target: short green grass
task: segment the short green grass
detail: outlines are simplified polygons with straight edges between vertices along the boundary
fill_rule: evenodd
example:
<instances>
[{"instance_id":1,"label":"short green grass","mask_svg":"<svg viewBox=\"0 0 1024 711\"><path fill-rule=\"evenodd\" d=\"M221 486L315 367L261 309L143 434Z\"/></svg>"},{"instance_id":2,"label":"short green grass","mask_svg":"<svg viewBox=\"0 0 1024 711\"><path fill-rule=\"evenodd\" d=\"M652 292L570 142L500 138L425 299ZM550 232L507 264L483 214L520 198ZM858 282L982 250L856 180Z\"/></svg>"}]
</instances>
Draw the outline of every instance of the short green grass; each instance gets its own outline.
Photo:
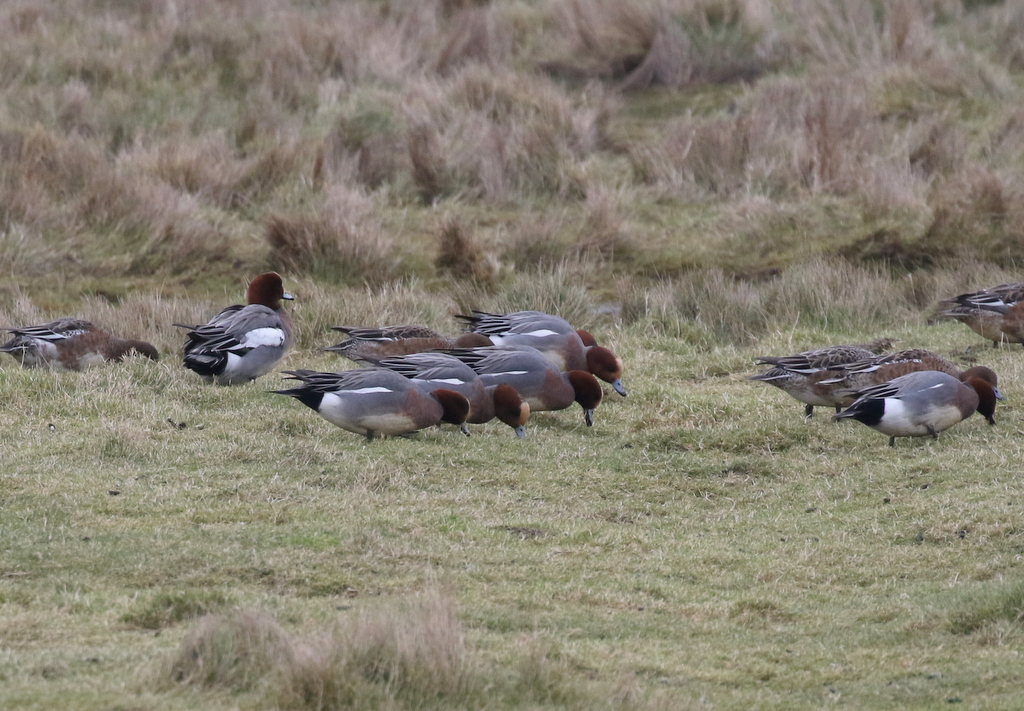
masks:
<instances>
[{"instance_id":1,"label":"short green grass","mask_svg":"<svg viewBox=\"0 0 1024 711\"><path fill-rule=\"evenodd\" d=\"M824 411L805 423L801 405L776 389L747 381L754 355L787 351L788 335L770 335L755 347L703 349L637 329L600 333L627 362L628 399L610 392L589 429L577 409L532 417L527 439L518 441L501 425L480 426L468 440L452 429L427 429L416 438L367 442L331 426L291 399L270 395L278 376L230 389L205 386L170 357L158 363L136 361L77 374L23 371L7 358L0 369L3 463L0 482L0 708L144 709L317 707L268 694L272 686L180 682L166 672L203 613L266 615L299 641L438 591L449 599L462 626L473 694L413 693L370 676L357 708L822 708L943 708L959 699L968 708L1019 708L1022 698L1020 557L1024 542L1019 349L989 349L962 326L911 326L888 333L907 343L989 364L999 372L1005 396L994 429L975 416L933 440L901 440L890 450L885 437L855 423L833 424ZM288 366L337 367L325 355L292 354Z\"/></svg>"}]
</instances>

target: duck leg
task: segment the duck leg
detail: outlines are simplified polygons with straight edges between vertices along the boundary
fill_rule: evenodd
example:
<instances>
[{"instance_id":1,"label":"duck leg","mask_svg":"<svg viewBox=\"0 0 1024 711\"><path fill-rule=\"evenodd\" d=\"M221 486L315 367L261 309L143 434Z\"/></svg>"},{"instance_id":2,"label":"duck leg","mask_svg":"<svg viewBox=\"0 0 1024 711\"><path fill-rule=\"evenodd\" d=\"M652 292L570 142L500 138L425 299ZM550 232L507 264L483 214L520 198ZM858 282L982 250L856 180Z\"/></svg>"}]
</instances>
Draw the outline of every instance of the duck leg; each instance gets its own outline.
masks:
<instances>
[{"instance_id":1,"label":"duck leg","mask_svg":"<svg viewBox=\"0 0 1024 711\"><path fill-rule=\"evenodd\" d=\"M890 437L888 445L890 447L894 447L896 438L895 435Z\"/></svg>"},{"instance_id":2,"label":"duck leg","mask_svg":"<svg viewBox=\"0 0 1024 711\"><path fill-rule=\"evenodd\" d=\"M805 417L810 419L813 415L814 406L809 404L808 403L805 407Z\"/></svg>"}]
</instances>

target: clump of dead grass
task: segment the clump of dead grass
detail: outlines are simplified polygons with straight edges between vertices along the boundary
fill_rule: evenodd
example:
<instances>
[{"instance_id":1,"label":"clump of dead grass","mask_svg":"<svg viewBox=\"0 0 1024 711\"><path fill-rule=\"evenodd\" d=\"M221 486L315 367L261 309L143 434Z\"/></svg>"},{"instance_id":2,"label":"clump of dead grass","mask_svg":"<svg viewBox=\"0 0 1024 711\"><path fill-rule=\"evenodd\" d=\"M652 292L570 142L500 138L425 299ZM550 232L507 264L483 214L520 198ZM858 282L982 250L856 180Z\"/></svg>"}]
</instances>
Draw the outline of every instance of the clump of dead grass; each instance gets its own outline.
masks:
<instances>
[{"instance_id":1,"label":"clump of dead grass","mask_svg":"<svg viewBox=\"0 0 1024 711\"><path fill-rule=\"evenodd\" d=\"M265 681L268 676L294 662L295 652L291 639L282 627L268 615L251 610L244 610L228 616L209 615L200 619L185 638L177 654L170 660L162 674L164 682L204 688L224 688L236 693L252 690Z\"/></svg>"},{"instance_id":2,"label":"clump of dead grass","mask_svg":"<svg viewBox=\"0 0 1024 711\"><path fill-rule=\"evenodd\" d=\"M476 64L464 67L443 81L424 81L412 85L407 97L408 146L413 167L412 178L421 199L428 202L460 194L495 201L553 194L563 198L582 196L583 190L579 163L602 143L606 105L599 90L577 100L544 77L519 74L506 70L491 70Z\"/></svg>"},{"instance_id":3,"label":"clump of dead grass","mask_svg":"<svg viewBox=\"0 0 1024 711\"><path fill-rule=\"evenodd\" d=\"M415 707L425 699L448 698L458 700L469 692L470 670L462 626L451 600L435 592L386 609L370 610L340 621L324 634L303 639L289 634L267 615L247 610L228 616L208 616L198 622L161 673L164 683L222 689L235 693L257 691L289 708L336 709L363 707L372 700L377 703L400 701Z\"/></svg>"},{"instance_id":4,"label":"clump of dead grass","mask_svg":"<svg viewBox=\"0 0 1024 711\"><path fill-rule=\"evenodd\" d=\"M976 634L1002 624L1009 624L1016 628L1019 633L1024 617L1024 586L1019 584L1009 585L984 584L972 587L969 595L965 594L959 608L950 613L948 617L950 630L957 634Z\"/></svg>"},{"instance_id":5,"label":"clump of dead grass","mask_svg":"<svg viewBox=\"0 0 1024 711\"><path fill-rule=\"evenodd\" d=\"M754 3L730 2L664 3L610 2L603 0L571 0L556 6L557 33L552 58L541 62L541 67L553 75L577 79L600 79L617 83L618 88L626 91L642 89L655 84L675 89L688 84L721 83L756 78L777 62L769 13L757 10Z\"/></svg>"},{"instance_id":6,"label":"clump of dead grass","mask_svg":"<svg viewBox=\"0 0 1024 711\"><path fill-rule=\"evenodd\" d=\"M210 614L229 605L229 599L219 591L201 590L183 590L171 592L162 592L140 601L121 617L121 621L134 628L158 630L186 620Z\"/></svg>"},{"instance_id":7,"label":"clump of dead grass","mask_svg":"<svg viewBox=\"0 0 1024 711\"><path fill-rule=\"evenodd\" d=\"M395 276L399 260L394 256L392 239L386 234L371 198L360 192L337 184L329 192L322 208L314 215L306 213L273 213L265 220L265 238L270 248L269 260L272 268L315 276L334 282L380 282Z\"/></svg>"},{"instance_id":8,"label":"clump of dead grass","mask_svg":"<svg viewBox=\"0 0 1024 711\"><path fill-rule=\"evenodd\" d=\"M492 285L496 274L495 265L485 252L478 239L467 224L455 217L449 217L442 222L438 236L438 254L434 262L438 271L457 279L469 279L484 287Z\"/></svg>"},{"instance_id":9,"label":"clump of dead grass","mask_svg":"<svg viewBox=\"0 0 1024 711\"><path fill-rule=\"evenodd\" d=\"M714 269L690 273L685 280L667 282L648 288L629 288L623 299L623 320L628 323L644 324L661 332L705 346L725 344L749 345L770 332L802 328L857 331L921 318L915 303L923 296L912 280L899 281L880 269L864 267L840 260L814 259L761 281L739 279Z\"/></svg>"}]
</instances>

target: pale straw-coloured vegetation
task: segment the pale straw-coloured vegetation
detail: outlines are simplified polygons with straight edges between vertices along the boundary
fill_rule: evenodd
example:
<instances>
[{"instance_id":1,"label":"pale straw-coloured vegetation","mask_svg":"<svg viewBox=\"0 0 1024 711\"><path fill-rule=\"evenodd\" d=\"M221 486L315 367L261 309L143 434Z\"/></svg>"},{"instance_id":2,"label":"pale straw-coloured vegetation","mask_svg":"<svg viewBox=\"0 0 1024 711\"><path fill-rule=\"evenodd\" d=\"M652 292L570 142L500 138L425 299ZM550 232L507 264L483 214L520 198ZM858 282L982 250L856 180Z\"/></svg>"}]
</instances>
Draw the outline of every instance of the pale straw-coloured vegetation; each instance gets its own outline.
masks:
<instances>
[{"instance_id":1,"label":"pale straw-coloured vegetation","mask_svg":"<svg viewBox=\"0 0 1024 711\"><path fill-rule=\"evenodd\" d=\"M1021 348L994 348L960 324L934 320L939 298L1018 279L1024 227L1024 6L1017 2L825 0L354 0L5 0L0 14L0 327L74 315L155 344L163 357L73 373L22 370L6 355L0 363L0 709L614 709L1021 708L1022 628ZM270 268L283 273L298 341L280 368L348 368L321 349L338 339L330 326L418 323L452 334L454 312L538 309L561 314L624 358L628 399L608 392L591 429L576 410L534 416L521 442L491 423L467 440L449 429L366 445L281 396L276 373L242 388L209 388L180 366L181 329L242 298L246 279ZM802 406L775 389L747 381L754 357L884 336L997 370L1004 395L992 429L975 416L932 441L886 441L861 425L802 418Z\"/></svg>"}]
</instances>

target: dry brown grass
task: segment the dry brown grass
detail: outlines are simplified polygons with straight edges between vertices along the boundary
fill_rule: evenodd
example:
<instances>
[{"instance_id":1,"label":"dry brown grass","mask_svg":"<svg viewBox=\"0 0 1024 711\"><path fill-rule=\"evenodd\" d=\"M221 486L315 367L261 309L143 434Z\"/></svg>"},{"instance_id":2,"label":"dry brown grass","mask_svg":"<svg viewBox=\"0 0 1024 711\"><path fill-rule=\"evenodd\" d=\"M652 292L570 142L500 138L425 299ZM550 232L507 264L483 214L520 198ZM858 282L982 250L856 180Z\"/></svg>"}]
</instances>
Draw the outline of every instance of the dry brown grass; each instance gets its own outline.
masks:
<instances>
[{"instance_id":1,"label":"dry brown grass","mask_svg":"<svg viewBox=\"0 0 1024 711\"><path fill-rule=\"evenodd\" d=\"M558 33L552 58L543 62L542 67L553 75L576 79L597 78L614 82L621 91L636 91L656 85L675 89L692 84L721 83L755 80L776 62L773 34L768 31L770 11L758 7L758 3L721 1L640 3L597 0L570 0L555 5Z\"/></svg>"},{"instance_id":2,"label":"dry brown grass","mask_svg":"<svg viewBox=\"0 0 1024 711\"><path fill-rule=\"evenodd\" d=\"M582 187L577 165L602 142L603 104L600 90L578 102L555 84L540 77L486 69L478 65L468 65L440 83L432 80L413 85L408 98L409 148L413 166L413 179L424 202L452 196L479 197L495 202L553 193L563 198L581 195Z\"/></svg>"},{"instance_id":3,"label":"dry brown grass","mask_svg":"<svg viewBox=\"0 0 1024 711\"><path fill-rule=\"evenodd\" d=\"M134 3L113 14L82 0L56 7L24 0L0 8L0 83L6 90L0 109L7 128L0 138L0 234L5 234L4 263L23 273L49 273L57 261L67 269L128 277L135 273L187 279L275 262L308 271L311 263L378 261L379 234L362 249L348 235L333 245L337 215L307 222L338 191L371 190L378 215L400 214L414 198L429 206L482 198L484 209L543 205L546 211L572 210L586 199L583 232L620 222L594 239L566 232L548 247L508 227L513 244L494 246L517 266L579 259L580 251L594 254L597 273L629 267L622 250L652 229L632 230L631 219L594 209L594 195L622 195L622 202L646 203L646 227L672 221L671 211L710 201L727 213L754 195L817 209L834 197L861 211L866 221L912 224L883 229L900 235L896 247L845 251L849 258L900 252L908 239L950 234L961 226L985 236L977 250L1005 264L1016 232L1011 206L999 228L983 228L995 180L1010 206L1016 190L1007 176L1024 151L1014 84L1016 10L926 0L782 3L741 0L667 0L651 3L598 0L552 0L530 5L430 2L390 6L361 2L311 6L276 0L212 8L196 1ZM411 228L401 238L429 250L430 232ZM423 265L403 264L381 278L403 277ZM965 183L978 199L944 199ZM261 244L250 237L261 230L274 238ZM622 171L622 155L631 156L634 172ZM976 175L995 176L981 188ZM23 56L42 58L27 69Z\"/></svg>"},{"instance_id":4,"label":"dry brown grass","mask_svg":"<svg viewBox=\"0 0 1024 711\"><path fill-rule=\"evenodd\" d=\"M393 252L393 243L384 230L371 198L360 191L337 185L330 190L318 214L272 214L266 219L265 238L270 248L270 265L276 269L314 275L332 282L362 282L381 283L397 273L398 259Z\"/></svg>"},{"instance_id":5,"label":"dry brown grass","mask_svg":"<svg viewBox=\"0 0 1024 711\"><path fill-rule=\"evenodd\" d=\"M449 698L458 701L469 689L469 669L462 625L451 600L435 591L387 608L368 610L340 620L325 634L302 638L289 634L269 616L252 610L201 618L161 673L165 684L220 688L236 693L256 690L288 708L306 708L324 710L360 707L390 699L415 708L426 699Z\"/></svg>"},{"instance_id":6,"label":"dry brown grass","mask_svg":"<svg viewBox=\"0 0 1024 711\"><path fill-rule=\"evenodd\" d=\"M455 217L449 217L440 224L438 239L438 253L434 263L439 272L446 274L456 279L469 279L484 287L491 286L496 275L496 268L473 233L471 227Z\"/></svg>"}]
</instances>

